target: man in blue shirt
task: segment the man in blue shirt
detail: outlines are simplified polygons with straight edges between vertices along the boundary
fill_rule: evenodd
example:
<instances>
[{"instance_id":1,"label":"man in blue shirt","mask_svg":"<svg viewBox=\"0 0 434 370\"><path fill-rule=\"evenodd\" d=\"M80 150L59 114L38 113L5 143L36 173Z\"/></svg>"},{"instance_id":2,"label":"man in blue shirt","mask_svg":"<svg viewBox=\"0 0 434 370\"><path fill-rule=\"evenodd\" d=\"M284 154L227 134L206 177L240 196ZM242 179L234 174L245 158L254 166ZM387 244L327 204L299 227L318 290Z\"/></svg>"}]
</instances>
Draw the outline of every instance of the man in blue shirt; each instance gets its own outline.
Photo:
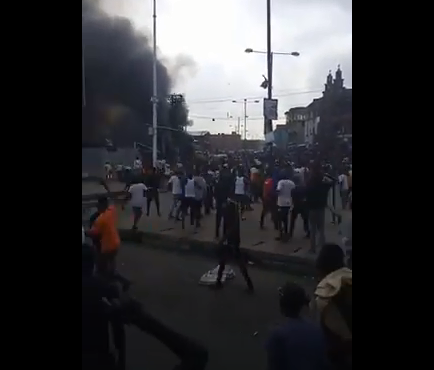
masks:
<instances>
[{"instance_id":1,"label":"man in blue shirt","mask_svg":"<svg viewBox=\"0 0 434 370\"><path fill-rule=\"evenodd\" d=\"M273 331L266 344L266 348L268 356L268 370L324 370L330 368L327 358L326 345L324 337L321 328L313 323L303 319L300 315L302 308L308 305L309 300L303 288L293 283L288 283L284 287L279 289L280 297L280 306L282 314L287 318L287 322Z\"/></svg>"}]
</instances>

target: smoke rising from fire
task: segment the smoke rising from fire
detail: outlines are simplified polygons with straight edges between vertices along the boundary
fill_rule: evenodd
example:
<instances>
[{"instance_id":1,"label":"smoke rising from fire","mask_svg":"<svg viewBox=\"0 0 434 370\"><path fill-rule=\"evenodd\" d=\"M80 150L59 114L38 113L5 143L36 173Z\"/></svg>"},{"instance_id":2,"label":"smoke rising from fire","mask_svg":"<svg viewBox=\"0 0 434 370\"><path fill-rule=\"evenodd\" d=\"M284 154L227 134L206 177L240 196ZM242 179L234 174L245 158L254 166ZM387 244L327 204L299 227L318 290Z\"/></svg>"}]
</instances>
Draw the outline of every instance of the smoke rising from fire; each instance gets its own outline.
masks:
<instances>
[{"instance_id":1,"label":"smoke rising from fire","mask_svg":"<svg viewBox=\"0 0 434 370\"><path fill-rule=\"evenodd\" d=\"M101 143L108 138L121 145L131 145L133 141L149 142L146 125L152 123L152 74L153 56L151 40L142 33L138 32L127 18L112 16L102 10L99 6L98 1L82 0L82 34L84 69L84 94L86 103L83 108L82 127L82 142L88 144ZM177 115L169 114L170 107L166 99L170 93L173 81L169 74L168 67L175 80L183 66L191 67L195 63L187 56L180 56L172 61L167 61L168 69L159 59L157 65L159 108L159 125L167 125L177 128L187 124L187 114L186 107L181 107L184 111Z\"/></svg>"}]
</instances>

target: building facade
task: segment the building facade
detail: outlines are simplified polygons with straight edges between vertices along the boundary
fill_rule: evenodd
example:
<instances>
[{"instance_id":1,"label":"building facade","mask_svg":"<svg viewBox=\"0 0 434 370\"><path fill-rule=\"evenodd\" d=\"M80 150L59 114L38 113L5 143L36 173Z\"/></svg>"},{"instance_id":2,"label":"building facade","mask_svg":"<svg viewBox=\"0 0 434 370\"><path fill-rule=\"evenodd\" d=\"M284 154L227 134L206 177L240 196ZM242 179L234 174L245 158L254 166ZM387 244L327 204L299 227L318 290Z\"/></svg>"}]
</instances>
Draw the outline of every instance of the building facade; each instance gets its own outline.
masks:
<instances>
[{"instance_id":1,"label":"building facade","mask_svg":"<svg viewBox=\"0 0 434 370\"><path fill-rule=\"evenodd\" d=\"M273 132L274 136L274 143L276 147L283 150L287 148L287 146L289 143L289 133L288 128L286 124L277 124Z\"/></svg>"},{"instance_id":2,"label":"building facade","mask_svg":"<svg viewBox=\"0 0 434 370\"><path fill-rule=\"evenodd\" d=\"M288 140L300 143L312 144L318 142L328 143L327 146L333 146L336 140L340 137L345 137L352 134L352 89L345 88L341 68L338 66L334 78L330 70L327 77L322 97L315 99L306 107L298 107L290 109L286 114L286 121L289 132L289 136Z\"/></svg>"},{"instance_id":3,"label":"building facade","mask_svg":"<svg viewBox=\"0 0 434 370\"><path fill-rule=\"evenodd\" d=\"M320 110L321 122L319 126L318 134L320 140L331 140L340 135L345 135L352 134L352 89L348 89L344 87L344 81L340 67L337 68L334 79L330 71L327 77Z\"/></svg>"},{"instance_id":4,"label":"building facade","mask_svg":"<svg viewBox=\"0 0 434 370\"><path fill-rule=\"evenodd\" d=\"M286 124L288 132L288 144L303 144L305 141L305 123L307 119L307 111L306 107L297 107L289 109L285 114L286 118Z\"/></svg>"},{"instance_id":5,"label":"building facade","mask_svg":"<svg viewBox=\"0 0 434 370\"><path fill-rule=\"evenodd\" d=\"M220 152L235 151L240 151L243 147L242 142L241 135L234 132L230 134L225 134L221 133L217 134L213 134L209 137L211 152L216 153Z\"/></svg>"}]
</instances>

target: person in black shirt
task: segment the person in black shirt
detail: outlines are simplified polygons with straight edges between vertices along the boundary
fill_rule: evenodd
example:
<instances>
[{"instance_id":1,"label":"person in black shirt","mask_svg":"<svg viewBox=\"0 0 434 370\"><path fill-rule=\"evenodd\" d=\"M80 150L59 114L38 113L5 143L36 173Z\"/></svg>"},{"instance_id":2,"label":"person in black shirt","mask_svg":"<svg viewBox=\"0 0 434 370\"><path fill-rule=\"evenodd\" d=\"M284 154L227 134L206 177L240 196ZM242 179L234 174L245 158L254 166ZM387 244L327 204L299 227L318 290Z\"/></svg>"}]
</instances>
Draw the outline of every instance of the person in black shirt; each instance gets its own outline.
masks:
<instances>
[{"instance_id":1,"label":"person in black shirt","mask_svg":"<svg viewBox=\"0 0 434 370\"><path fill-rule=\"evenodd\" d=\"M146 213L148 217L150 213L150 207L153 200L155 201L158 216L160 217L160 211L159 192L160 178L155 167L153 167L151 173L146 176L145 184L148 188L147 195L147 208Z\"/></svg>"},{"instance_id":2,"label":"person in black shirt","mask_svg":"<svg viewBox=\"0 0 434 370\"><path fill-rule=\"evenodd\" d=\"M303 221L303 228L307 238L311 237L310 236L309 228L308 213L306 203L306 188L302 185L300 180L298 177L294 177L294 181L297 186L292 190L291 195L293 204L290 219L289 237L292 238L296 221L299 215L300 215Z\"/></svg>"},{"instance_id":3,"label":"person in black shirt","mask_svg":"<svg viewBox=\"0 0 434 370\"><path fill-rule=\"evenodd\" d=\"M222 172L215 183L214 188L214 194L216 210L215 219L215 236L218 240L220 233L220 228L221 222L223 218L223 210L225 203L226 205L227 200L230 196L232 189L232 178L230 175L228 176L223 172Z\"/></svg>"},{"instance_id":4,"label":"person in black shirt","mask_svg":"<svg viewBox=\"0 0 434 370\"><path fill-rule=\"evenodd\" d=\"M224 235L219 244L220 246L220 258L216 284L210 287L213 287L219 289L223 287L222 282L222 275L229 257L233 257L235 261L238 265L241 273L247 283L248 291L253 293L254 289L253 284L248 274L248 273L245 261L241 253L240 246L240 211L239 206L235 200L229 198L224 208L223 215Z\"/></svg>"},{"instance_id":5,"label":"person in black shirt","mask_svg":"<svg viewBox=\"0 0 434 370\"><path fill-rule=\"evenodd\" d=\"M328 197L329 191L333 184L333 181L325 176L321 169L318 165L314 165L311 171L311 174L307 182L306 191L306 203L309 214L310 236L311 246L309 252L311 253L315 253L318 246L321 248L325 243L325 212L328 202ZM319 239L317 244L317 238Z\"/></svg>"}]
</instances>

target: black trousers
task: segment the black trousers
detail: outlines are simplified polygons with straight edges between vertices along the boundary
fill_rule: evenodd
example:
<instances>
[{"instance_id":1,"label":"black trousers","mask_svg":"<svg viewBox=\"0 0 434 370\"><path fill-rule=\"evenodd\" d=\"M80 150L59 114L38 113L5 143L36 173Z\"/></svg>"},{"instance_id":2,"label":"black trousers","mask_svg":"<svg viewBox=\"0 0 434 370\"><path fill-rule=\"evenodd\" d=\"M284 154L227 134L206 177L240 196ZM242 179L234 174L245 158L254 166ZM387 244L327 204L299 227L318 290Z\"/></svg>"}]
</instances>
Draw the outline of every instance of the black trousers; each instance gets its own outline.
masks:
<instances>
[{"instance_id":1,"label":"black trousers","mask_svg":"<svg viewBox=\"0 0 434 370\"><path fill-rule=\"evenodd\" d=\"M281 234L288 234L289 217L290 207L279 207L278 209L279 225L279 229Z\"/></svg>"},{"instance_id":2,"label":"black trousers","mask_svg":"<svg viewBox=\"0 0 434 370\"><path fill-rule=\"evenodd\" d=\"M216 205L215 224L215 234L216 238L218 238L220 233L220 228L223 218L223 205L224 203L220 201L216 201Z\"/></svg>"},{"instance_id":3,"label":"black trousers","mask_svg":"<svg viewBox=\"0 0 434 370\"><path fill-rule=\"evenodd\" d=\"M184 226L185 215L186 217L188 210L190 214L190 225L194 225L199 226L200 224L200 220L201 214L200 216L201 201L196 200L195 198L185 197L184 197L181 203L183 218L182 216L183 228L185 225Z\"/></svg>"},{"instance_id":4,"label":"black trousers","mask_svg":"<svg viewBox=\"0 0 434 370\"><path fill-rule=\"evenodd\" d=\"M207 191L206 196L204 200L204 207L205 213L206 215L210 214L210 210L213 209L213 190L212 186L207 186Z\"/></svg>"},{"instance_id":5,"label":"black trousers","mask_svg":"<svg viewBox=\"0 0 434 370\"><path fill-rule=\"evenodd\" d=\"M307 210L303 207L294 207L292 211L290 217L290 221L289 234L292 238L295 226L295 223L299 215L302 219L304 232L308 235L310 234L309 229L309 225L308 214Z\"/></svg>"},{"instance_id":6,"label":"black trousers","mask_svg":"<svg viewBox=\"0 0 434 370\"><path fill-rule=\"evenodd\" d=\"M217 277L217 282L221 284L222 275L225 268L228 260L232 259L238 266L242 275L246 282L249 288L252 288L253 286L252 282L248 274L245 258L242 255L240 248L239 243L226 243L219 247L219 267Z\"/></svg>"},{"instance_id":7,"label":"black trousers","mask_svg":"<svg viewBox=\"0 0 434 370\"><path fill-rule=\"evenodd\" d=\"M275 230L279 229L277 209L276 201L273 197L272 199L262 199L262 209L260 219L260 228L264 227L264 225L265 217L269 214L271 214L272 219Z\"/></svg>"},{"instance_id":8,"label":"black trousers","mask_svg":"<svg viewBox=\"0 0 434 370\"><path fill-rule=\"evenodd\" d=\"M160 216L160 207L159 194L158 189L153 189L155 188L148 190L147 195L147 207L146 212L148 217L150 213L150 208L152 201L154 201L156 206L158 216L159 214Z\"/></svg>"}]
</instances>

